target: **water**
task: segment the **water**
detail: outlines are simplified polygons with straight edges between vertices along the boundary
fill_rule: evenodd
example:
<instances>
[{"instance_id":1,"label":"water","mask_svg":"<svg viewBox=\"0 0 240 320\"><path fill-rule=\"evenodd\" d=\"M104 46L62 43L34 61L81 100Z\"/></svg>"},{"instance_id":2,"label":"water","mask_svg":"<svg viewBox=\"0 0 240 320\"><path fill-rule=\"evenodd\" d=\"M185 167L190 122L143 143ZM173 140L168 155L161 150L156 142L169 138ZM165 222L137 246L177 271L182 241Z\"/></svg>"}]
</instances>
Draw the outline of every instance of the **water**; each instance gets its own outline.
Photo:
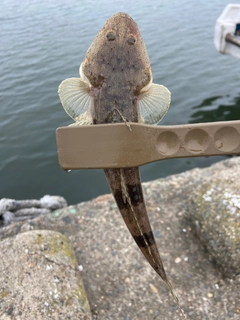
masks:
<instances>
[{"instance_id":1,"label":"water","mask_svg":"<svg viewBox=\"0 0 240 320\"><path fill-rule=\"evenodd\" d=\"M66 172L59 167L55 140L55 129L60 126L65 126L72 122L62 109L57 93L57 87L64 78L78 76L78 69L93 38L111 14L121 11L128 13L138 24L148 50L153 72L154 82L167 86L172 93L172 102L168 113L161 124L166 125L225 120L235 120L240 118L240 61L231 57L220 55L213 46L213 32L215 21L229 1L213 0L208 2L204 0L180 1L175 0L149 1L137 1L133 0L110 2L106 0L93 1L61 0L57 1L39 0L3 0L1 4L0 17L0 84L0 117L0 198L5 197L20 199L39 198L46 194L64 196L71 205L89 199L109 191L103 172L99 170L86 170ZM143 182L198 167L204 167L226 157L204 157L202 158L176 159L159 162L141 167Z\"/></svg>"}]
</instances>

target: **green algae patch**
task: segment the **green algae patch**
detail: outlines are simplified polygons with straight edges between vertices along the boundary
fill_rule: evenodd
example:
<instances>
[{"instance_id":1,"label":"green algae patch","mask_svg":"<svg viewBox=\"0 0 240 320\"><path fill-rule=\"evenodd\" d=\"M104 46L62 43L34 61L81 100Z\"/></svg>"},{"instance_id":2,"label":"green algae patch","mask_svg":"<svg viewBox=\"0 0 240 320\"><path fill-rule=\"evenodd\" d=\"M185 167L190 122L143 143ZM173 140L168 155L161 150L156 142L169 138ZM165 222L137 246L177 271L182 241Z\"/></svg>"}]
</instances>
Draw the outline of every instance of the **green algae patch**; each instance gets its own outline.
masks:
<instances>
[{"instance_id":1,"label":"green algae patch","mask_svg":"<svg viewBox=\"0 0 240 320\"><path fill-rule=\"evenodd\" d=\"M55 211L51 214L55 217L59 217L61 215L62 211L61 209Z\"/></svg>"},{"instance_id":2,"label":"green algae patch","mask_svg":"<svg viewBox=\"0 0 240 320\"><path fill-rule=\"evenodd\" d=\"M78 211L74 206L71 206L63 208L53 211L53 212L46 215L47 219L48 220L52 222L68 216L71 215L75 215L79 212Z\"/></svg>"},{"instance_id":3,"label":"green algae patch","mask_svg":"<svg viewBox=\"0 0 240 320\"><path fill-rule=\"evenodd\" d=\"M92 319L88 301L82 281L74 251L70 241L62 234L58 232L47 230L34 230L21 233L14 237L6 239L1 242L2 263L0 267L2 277L1 280L2 285L0 291L0 309L3 310L4 318L8 319L9 310L6 306L10 306L14 300L14 307L11 311L11 316L15 319L19 317L20 311L23 319L61 319L84 319L88 320ZM12 268L9 274L9 264Z\"/></svg>"},{"instance_id":4,"label":"green algae patch","mask_svg":"<svg viewBox=\"0 0 240 320\"><path fill-rule=\"evenodd\" d=\"M69 208L69 213L74 214L78 213L76 212L78 211L74 208Z\"/></svg>"},{"instance_id":5,"label":"green algae patch","mask_svg":"<svg viewBox=\"0 0 240 320\"><path fill-rule=\"evenodd\" d=\"M60 258L67 263L69 263L73 268L77 268L77 263L74 251L71 243L63 234L56 232L51 232L46 235L44 232L40 231L37 234L34 244L38 246L45 256L50 259L51 256L53 260L58 260L58 255L60 255Z\"/></svg>"},{"instance_id":6,"label":"green algae patch","mask_svg":"<svg viewBox=\"0 0 240 320\"><path fill-rule=\"evenodd\" d=\"M35 244L39 245L40 244L44 241L43 236L40 232L39 235L38 233L35 241Z\"/></svg>"},{"instance_id":7,"label":"green algae patch","mask_svg":"<svg viewBox=\"0 0 240 320\"><path fill-rule=\"evenodd\" d=\"M74 289L75 290L70 291L68 296L67 297L65 302L67 305L71 305L76 300L81 306L82 304L84 305L84 309L89 313L91 313L91 311L87 296L80 276L78 272L77 277L76 285Z\"/></svg>"},{"instance_id":8,"label":"green algae patch","mask_svg":"<svg viewBox=\"0 0 240 320\"><path fill-rule=\"evenodd\" d=\"M2 289L0 293L0 298L3 299L9 295L9 292L6 290Z\"/></svg>"}]
</instances>

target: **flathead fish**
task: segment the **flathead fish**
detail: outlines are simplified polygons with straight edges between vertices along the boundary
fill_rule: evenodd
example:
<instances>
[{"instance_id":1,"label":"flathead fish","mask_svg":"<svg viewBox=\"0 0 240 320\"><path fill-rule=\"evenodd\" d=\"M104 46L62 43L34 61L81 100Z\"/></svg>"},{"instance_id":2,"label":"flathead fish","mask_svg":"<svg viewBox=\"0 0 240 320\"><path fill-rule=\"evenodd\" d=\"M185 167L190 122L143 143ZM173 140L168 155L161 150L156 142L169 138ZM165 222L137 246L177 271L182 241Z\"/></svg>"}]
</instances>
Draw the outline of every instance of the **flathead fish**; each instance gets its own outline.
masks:
<instances>
[{"instance_id":1,"label":"flathead fish","mask_svg":"<svg viewBox=\"0 0 240 320\"><path fill-rule=\"evenodd\" d=\"M58 92L63 107L70 117L75 121L74 125L88 125L125 122L131 131L131 122L135 122L156 125L165 115L170 105L171 95L168 89L161 85L152 83L152 74L148 54L137 25L131 17L124 13L118 13L109 18L95 38L87 52L84 60L80 66L80 78L70 78L63 81L59 87ZM138 166L133 168L105 169L105 173L112 192L122 216L133 238L139 247L146 259L163 280L179 305L178 299L166 275L149 221L144 201L139 170Z\"/></svg>"}]
</instances>

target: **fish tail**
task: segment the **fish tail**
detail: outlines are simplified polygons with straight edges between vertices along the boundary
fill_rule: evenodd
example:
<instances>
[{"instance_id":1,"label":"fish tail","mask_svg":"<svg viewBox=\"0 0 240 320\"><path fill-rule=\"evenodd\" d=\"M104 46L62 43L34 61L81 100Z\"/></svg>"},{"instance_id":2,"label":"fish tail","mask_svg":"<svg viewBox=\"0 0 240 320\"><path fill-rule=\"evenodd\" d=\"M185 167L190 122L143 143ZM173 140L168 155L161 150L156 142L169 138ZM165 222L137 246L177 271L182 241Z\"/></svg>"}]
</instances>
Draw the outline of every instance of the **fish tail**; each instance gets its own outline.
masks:
<instances>
[{"instance_id":1,"label":"fish tail","mask_svg":"<svg viewBox=\"0 0 240 320\"><path fill-rule=\"evenodd\" d=\"M106 169L105 173L122 216L132 236L146 258L151 265L160 276L166 281L166 274L163 267L150 224L147 214L144 202L139 172L138 168L111 169Z\"/></svg>"},{"instance_id":2,"label":"fish tail","mask_svg":"<svg viewBox=\"0 0 240 320\"><path fill-rule=\"evenodd\" d=\"M168 288L182 313L184 313L179 304L179 300L176 293L168 279L160 256L152 230L148 217L144 201L139 170L138 166L132 168L110 169L105 169L104 171L121 214L133 238L149 263L162 279Z\"/></svg>"}]
</instances>

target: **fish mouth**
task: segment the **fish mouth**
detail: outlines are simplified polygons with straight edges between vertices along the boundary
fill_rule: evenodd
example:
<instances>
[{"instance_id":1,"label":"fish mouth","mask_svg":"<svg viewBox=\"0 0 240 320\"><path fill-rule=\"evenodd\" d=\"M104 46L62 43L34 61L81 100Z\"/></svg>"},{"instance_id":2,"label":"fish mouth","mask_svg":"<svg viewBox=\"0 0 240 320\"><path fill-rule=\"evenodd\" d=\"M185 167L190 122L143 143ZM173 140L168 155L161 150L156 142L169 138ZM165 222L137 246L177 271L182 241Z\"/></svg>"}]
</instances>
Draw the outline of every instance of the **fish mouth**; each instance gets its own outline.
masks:
<instances>
[{"instance_id":1,"label":"fish mouth","mask_svg":"<svg viewBox=\"0 0 240 320\"><path fill-rule=\"evenodd\" d=\"M133 31L138 31L137 34L139 33L138 28L136 23L128 14L121 12L119 12L110 17L105 24L105 26L112 27L116 27L116 25L124 23L126 27L127 25L128 27L128 28L132 29L133 33L136 33Z\"/></svg>"},{"instance_id":2,"label":"fish mouth","mask_svg":"<svg viewBox=\"0 0 240 320\"><path fill-rule=\"evenodd\" d=\"M123 12L118 12L120 13L117 13L111 16L109 19L113 19L117 16L120 16L124 18L128 18L130 20L134 21L129 15Z\"/></svg>"}]
</instances>

